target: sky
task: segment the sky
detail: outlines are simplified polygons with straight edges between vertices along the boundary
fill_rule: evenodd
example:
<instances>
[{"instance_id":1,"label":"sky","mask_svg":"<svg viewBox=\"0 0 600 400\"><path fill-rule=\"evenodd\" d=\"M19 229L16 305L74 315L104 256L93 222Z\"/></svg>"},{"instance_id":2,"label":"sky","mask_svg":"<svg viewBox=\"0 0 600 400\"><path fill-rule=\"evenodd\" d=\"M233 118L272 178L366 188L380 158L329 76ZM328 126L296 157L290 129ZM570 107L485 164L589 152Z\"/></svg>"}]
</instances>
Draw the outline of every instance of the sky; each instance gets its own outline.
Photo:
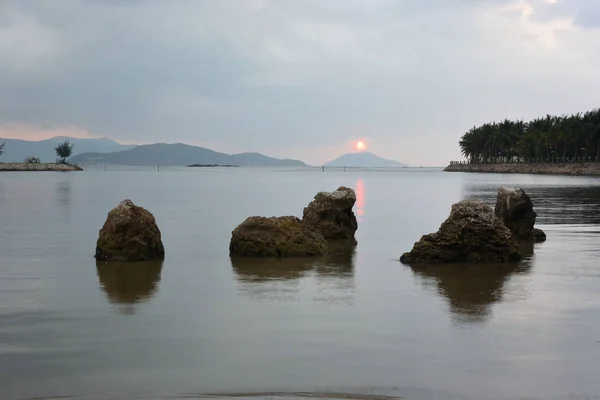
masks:
<instances>
[{"instance_id":1,"label":"sky","mask_svg":"<svg viewBox=\"0 0 600 400\"><path fill-rule=\"evenodd\" d=\"M441 166L460 158L459 136L475 125L506 118L528 120L542 115L573 113L599 107L600 86L600 0L174 0L0 0L0 136L34 140L56 136L106 137L128 144L183 142L229 153L255 151L281 158L296 158L317 166L353 149L359 139L375 154L413 165Z\"/></svg>"}]
</instances>

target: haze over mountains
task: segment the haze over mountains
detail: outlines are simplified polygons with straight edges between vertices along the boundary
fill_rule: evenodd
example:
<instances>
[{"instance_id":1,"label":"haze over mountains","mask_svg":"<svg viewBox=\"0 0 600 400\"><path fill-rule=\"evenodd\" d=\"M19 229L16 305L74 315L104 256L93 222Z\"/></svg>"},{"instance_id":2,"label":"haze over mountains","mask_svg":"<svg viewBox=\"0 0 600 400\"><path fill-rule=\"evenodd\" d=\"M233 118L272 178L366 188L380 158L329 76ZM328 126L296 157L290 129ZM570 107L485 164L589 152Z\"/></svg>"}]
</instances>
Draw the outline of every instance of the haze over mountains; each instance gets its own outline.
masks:
<instances>
[{"instance_id":1,"label":"haze over mountains","mask_svg":"<svg viewBox=\"0 0 600 400\"><path fill-rule=\"evenodd\" d=\"M345 154L325 164L326 167L356 167L373 168L396 167L406 167L407 165L397 161L385 159L370 152L358 152L356 153L351 153Z\"/></svg>"}]
</instances>

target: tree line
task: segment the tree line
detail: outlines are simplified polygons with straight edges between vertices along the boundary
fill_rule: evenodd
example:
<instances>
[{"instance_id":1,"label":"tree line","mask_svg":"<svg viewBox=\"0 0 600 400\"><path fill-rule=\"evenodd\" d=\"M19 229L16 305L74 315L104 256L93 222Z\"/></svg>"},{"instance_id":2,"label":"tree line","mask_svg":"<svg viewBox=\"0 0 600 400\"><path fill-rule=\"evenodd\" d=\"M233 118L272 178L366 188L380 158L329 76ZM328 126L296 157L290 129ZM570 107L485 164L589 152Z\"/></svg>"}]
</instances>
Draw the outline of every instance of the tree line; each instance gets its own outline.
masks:
<instances>
[{"instance_id":1,"label":"tree line","mask_svg":"<svg viewBox=\"0 0 600 400\"><path fill-rule=\"evenodd\" d=\"M506 119L500 122L487 123L471 129L462 136L459 143L463 156L471 163L530 162L551 162L600 161L600 108L589 111L570 115L556 116L547 115L528 122Z\"/></svg>"},{"instance_id":2,"label":"tree line","mask_svg":"<svg viewBox=\"0 0 600 400\"><path fill-rule=\"evenodd\" d=\"M74 143L70 143L69 139L64 141L64 142L57 145L54 149L57 156L56 163L67 164L66 160L71 157L74 145ZM28 156L24 161L24 163L33 163L37 164L40 163L40 158L33 156ZM4 143L0 143L0 155L4 154L4 149L6 142L2 142Z\"/></svg>"}]
</instances>

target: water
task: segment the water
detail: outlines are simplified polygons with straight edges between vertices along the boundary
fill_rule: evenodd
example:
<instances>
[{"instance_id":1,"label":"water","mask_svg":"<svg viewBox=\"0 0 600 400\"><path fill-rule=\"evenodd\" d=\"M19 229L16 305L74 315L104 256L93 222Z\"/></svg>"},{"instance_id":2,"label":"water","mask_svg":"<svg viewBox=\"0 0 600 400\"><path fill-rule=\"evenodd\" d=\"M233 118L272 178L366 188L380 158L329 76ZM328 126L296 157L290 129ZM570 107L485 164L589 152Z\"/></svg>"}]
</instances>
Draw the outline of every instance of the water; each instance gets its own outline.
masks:
<instances>
[{"instance_id":1,"label":"water","mask_svg":"<svg viewBox=\"0 0 600 400\"><path fill-rule=\"evenodd\" d=\"M408 169L389 171L348 171L224 169L163 169L159 172L148 169L109 171L93 169L80 173L0 173L0 398L9 400L66 396L77 399L165 399L229 396L243 398L300 397L361 398L385 396L413 399L600 399L600 245L600 180L592 178L444 173L437 169ZM448 214L451 203L473 196L493 203L497 189L504 184L523 187L532 196L548 241L528 250L530 254L519 267L480 268L467 266L410 268L396 261L423 234L435 231ZM232 229L248 215L301 215L303 208L319 190L333 190L343 184L357 190L358 246L353 254L314 260L265 261L229 260L228 245ZM98 232L109 210L126 197L152 211L158 221L166 250L166 261L125 268L96 264L93 256Z\"/></svg>"}]
</instances>

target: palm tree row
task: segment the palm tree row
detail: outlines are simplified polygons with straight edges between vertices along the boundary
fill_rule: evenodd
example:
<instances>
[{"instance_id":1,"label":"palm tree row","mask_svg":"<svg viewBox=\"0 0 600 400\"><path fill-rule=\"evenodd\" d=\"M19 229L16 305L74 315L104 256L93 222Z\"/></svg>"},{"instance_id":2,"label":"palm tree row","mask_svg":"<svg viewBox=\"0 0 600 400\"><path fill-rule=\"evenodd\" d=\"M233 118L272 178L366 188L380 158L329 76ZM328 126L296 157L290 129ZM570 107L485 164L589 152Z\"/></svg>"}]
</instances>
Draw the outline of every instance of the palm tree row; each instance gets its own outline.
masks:
<instances>
[{"instance_id":1,"label":"palm tree row","mask_svg":"<svg viewBox=\"0 0 600 400\"><path fill-rule=\"evenodd\" d=\"M470 163L539 162L549 162L600 161L600 109L595 109L587 112L561 116L553 116L549 115L526 122L522 120L513 121L506 119L501 122L488 123L471 129L463 135L459 143L462 153Z\"/></svg>"}]
</instances>

